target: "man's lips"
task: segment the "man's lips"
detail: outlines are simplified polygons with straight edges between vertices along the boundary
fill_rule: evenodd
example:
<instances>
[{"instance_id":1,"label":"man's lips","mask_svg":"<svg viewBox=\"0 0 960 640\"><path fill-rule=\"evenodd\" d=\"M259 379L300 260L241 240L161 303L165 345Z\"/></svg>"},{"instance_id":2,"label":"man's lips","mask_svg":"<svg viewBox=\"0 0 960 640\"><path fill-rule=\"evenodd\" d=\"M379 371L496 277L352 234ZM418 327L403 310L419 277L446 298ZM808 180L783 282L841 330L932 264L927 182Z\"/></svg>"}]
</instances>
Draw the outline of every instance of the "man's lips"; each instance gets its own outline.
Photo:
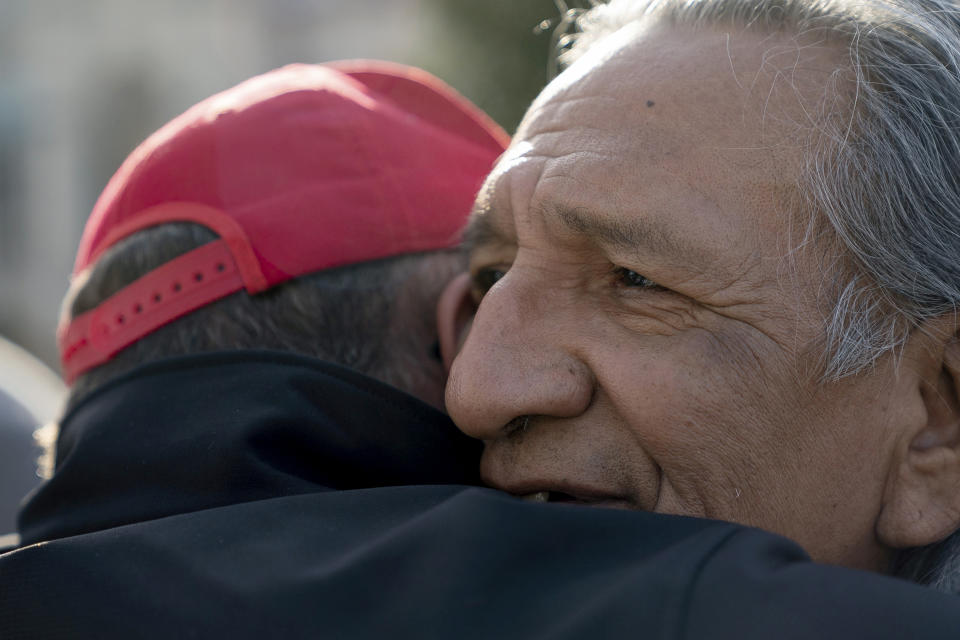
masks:
<instances>
[{"instance_id":1,"label":"man's lips","mask_svg":"<svg viewBox=\"0 0 960 640\"><path fill-rule=\"evenodd\" d=\"M550 491L540 491L524 495L518 496L523 500L531 502L548 502Z\"/></svg>"},{"instance_id":2,"label":"man's lips","mask_svg":"<svg viewBox=\"0 0 960 640\"><path fill-rule=\"evenodd\" d=\"M591 492L586 494L570 493L564 491L540 490L522 494L514 494L521 499L530 502L545 502L624 509L636 509L641 508L622 496Z\"/></svg>"}]
</instances>

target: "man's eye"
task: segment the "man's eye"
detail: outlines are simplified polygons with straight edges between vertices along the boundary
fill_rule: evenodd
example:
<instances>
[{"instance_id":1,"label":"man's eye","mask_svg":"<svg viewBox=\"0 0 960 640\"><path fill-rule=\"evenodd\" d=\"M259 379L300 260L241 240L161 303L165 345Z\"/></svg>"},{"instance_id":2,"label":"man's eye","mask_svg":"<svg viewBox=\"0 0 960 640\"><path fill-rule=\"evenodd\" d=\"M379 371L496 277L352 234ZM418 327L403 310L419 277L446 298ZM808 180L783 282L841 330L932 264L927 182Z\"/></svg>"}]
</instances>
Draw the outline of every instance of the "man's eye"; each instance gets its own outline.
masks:
<instances>
[{"instance_id":1,"label":"man's eye","mask_svg":"<svg viewBox=\"0 0 960 640\"><path fill-rule=\"evenodd\" d=\"M622 267L617 267L613 270L618 283L626 287L635 288L645 288L649 289L654 288L663 288L656 283L642 275L632 270Z\"/></svg>"},{"instance_id":2,"label":"man's eye","mask_svg":"<svg viewBox=\"0 0 960 640\"><path fill-rule=\"evenodd\" d=\"M478 269L473 278L473 285L475 292L481 296L485 295L494 284L506 275L506 270L494 267Z\"/></svg>"}]
</instances>

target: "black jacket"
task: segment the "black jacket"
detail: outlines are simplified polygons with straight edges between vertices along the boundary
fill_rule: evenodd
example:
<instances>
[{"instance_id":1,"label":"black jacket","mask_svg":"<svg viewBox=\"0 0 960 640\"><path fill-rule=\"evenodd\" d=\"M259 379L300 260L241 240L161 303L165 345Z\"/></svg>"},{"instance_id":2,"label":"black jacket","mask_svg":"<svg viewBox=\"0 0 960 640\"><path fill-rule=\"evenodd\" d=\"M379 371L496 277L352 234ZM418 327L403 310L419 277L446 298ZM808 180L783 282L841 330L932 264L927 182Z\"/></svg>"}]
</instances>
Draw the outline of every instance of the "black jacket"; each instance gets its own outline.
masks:
<instances>
[{"instance_id":1,"label":"black jacket","mask_svg":"<svg viewBox=\"0 0 960 640\"><path fill-rule=\"evenodd\" d=\"M491 490L467 486L476 482L477 445L456 433L442 415L410 397L351 372L307 358L279 354L245 353L191 357L147 367L93 394L65 418L59 471L22 511L21 532L27 546L0 557L0 638L740 638L960 638L960 605L955 598L889 578L813 564L795 544L776 536L723 522L562 505L525 503Z\"/></svg>"}]
</instances>

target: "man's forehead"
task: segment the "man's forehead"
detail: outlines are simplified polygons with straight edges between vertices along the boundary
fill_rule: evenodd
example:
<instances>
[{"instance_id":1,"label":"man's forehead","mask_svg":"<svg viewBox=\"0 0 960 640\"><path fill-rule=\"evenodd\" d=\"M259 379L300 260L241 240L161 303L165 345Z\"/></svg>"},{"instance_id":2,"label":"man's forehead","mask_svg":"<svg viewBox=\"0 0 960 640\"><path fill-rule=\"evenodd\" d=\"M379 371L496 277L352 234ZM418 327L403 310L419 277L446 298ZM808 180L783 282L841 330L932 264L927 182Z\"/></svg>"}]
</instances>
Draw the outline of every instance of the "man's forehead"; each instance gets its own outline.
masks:
<instances>
[{"instance_id":1,"label":"man's forehead","mask_svg":"<svg viewBox=\"0 0 960 640\"><path fill-rule=\"evenodd\" d=\"M636 248L668 250L672 257L717 267L724 250L756 244L761 226L768 241L783 228L783 213L796 202L791 197L801 176L802 146L780 124L798 121L778 107L779 96L766 95L766 104L755 92L777 90L775 69L765 76L766 86L759 80L765 43L755 33L743 47L720 33L690 34L661 29L640 34L651 42L624 40L591 59L583 58L547 88L531 109L478 200L467 237L475 246L491 243L515 243L517 217L536 217L559 224L566 231L588 235L622 248L630 241L647 240ZM746 69L751 71L756 86L744 86ZM787 88L788 100L797 101L795 87ZM812 86L813 96L823 91L823 84ZM748 54L755 54L754 67L747 63ZM797 79L806 73L797 62ZM805 105L797 103L796 113L803 114ZM830 74L812 69L824 79Z\"/></svg>"},{"instance_id":2,"label":"man's forehead","mask_svg":"<svg viewBox=\"0 0 960 640\"><path fill-rule=\"evenodd\" d=\"M538 130L526 139L519 138L505 154L478 196L467 235L471 246L495 243L515 243L518 225L545 225L544 229L593 240L600 244L626 251L632 241L635 247L657 248L675 255L696 252L688 236L702 232L706 221L711 239L725 235L720 207L703 183L710 177L693 175L687 158L654 150L652 144L638 150L635 145L618 144L624 136L616 126L606 129L586 127L575 121L564 127ZM658 129L659 147L669 146L663 140L671 138L671 132ZM688 223L691 215L697 218L699 230L690 229ZM672 154L683 156L677 152L681 145L675 143Z\"/></svg>"},{"instance_id":3,"label":"man's forehead","mask_svg":"<svg viewBox=\"0 0 960 640\"><path fill-rule=\"evenodd\" d=\"M558 111L575 111L584 126L591 118L591 111L601 122L611 113L624 110L642 121L644 116L669 110L686 119L699 121L719 132L726 131L744 138L763 129L768 137L799 129L817 129L818 108L827 102L843 108L836 98L844 93L843 72L849 65L846 50L815 35L770 34L758 30L676 27L644 19L623 28L591 47L589 51L550 83L538 97L517 131L517 138L523 139L543 130Z\"/></svg>"}]
</instances>

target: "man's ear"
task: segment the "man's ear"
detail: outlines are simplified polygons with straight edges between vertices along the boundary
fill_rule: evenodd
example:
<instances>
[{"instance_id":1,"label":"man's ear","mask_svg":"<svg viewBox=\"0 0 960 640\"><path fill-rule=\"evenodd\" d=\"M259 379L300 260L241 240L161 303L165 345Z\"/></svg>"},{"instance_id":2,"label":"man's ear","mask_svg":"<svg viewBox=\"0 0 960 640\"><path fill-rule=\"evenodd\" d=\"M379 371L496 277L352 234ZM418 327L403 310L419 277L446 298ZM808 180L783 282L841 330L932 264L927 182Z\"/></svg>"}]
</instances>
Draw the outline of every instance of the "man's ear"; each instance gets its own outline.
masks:
<instances>
[{"instance_id":1,"label":"man's ear","mask_svg":"<svg viewBox=\"0 0 960 640\"><path fill-rule=\"evenodd\" d=\"M440 350L445 369L448 374L453 361L460 349L476 310L476 306L471 295L471 279L469 273L462 273L450 281L442 292L437 305L437 322Z\"/></svg>"},{"instance_id":2,"label":"man's ear","mask_svg":"<svg viewBox=\"0 0 960 640\"><path fill-rule=\"evenodd\" d=\"M904 433L896 451L886 489L883 508L877 522L877 535L883 543L892 548L903 548L923 546L939 541L960 528L960 342L957 337L955 319L951 313L950 318L938 318L923 336L925 354L919 356L927 361L921 366L914 397L920 402L925 412L917 424Z\"/></svg>"}]
</instances>

